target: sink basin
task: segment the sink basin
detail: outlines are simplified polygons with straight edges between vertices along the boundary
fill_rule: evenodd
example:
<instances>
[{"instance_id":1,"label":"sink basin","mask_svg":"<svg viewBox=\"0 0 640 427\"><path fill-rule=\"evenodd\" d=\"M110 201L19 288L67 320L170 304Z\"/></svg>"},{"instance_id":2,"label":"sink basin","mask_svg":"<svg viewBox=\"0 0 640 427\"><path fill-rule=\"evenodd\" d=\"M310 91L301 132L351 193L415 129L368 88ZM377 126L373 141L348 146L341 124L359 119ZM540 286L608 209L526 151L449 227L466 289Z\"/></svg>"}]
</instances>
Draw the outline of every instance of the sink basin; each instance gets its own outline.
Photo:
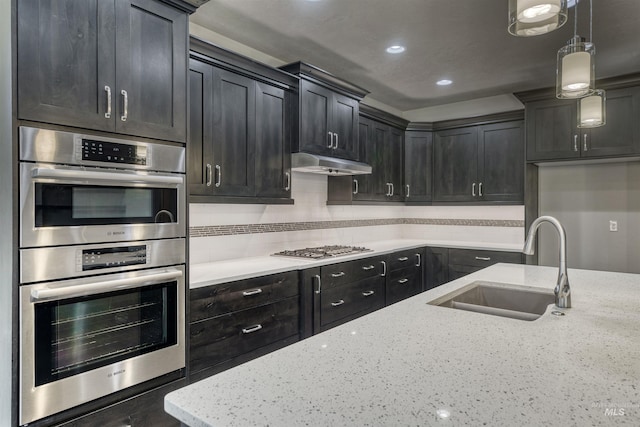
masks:
<instances>
[{"instance_id":1,"label":"sink basin","mask_svg":"<svg viewBox=\"0 0 640 427\"><path fill-rule=\"evenodd\" d=\"M500 316L529 321L539 318L546 310L549 304L555 303L555 296L552 290L547 290L538 288L495 282L475 281L470 284L448 294L431 301L427 304Z\"/></svg>"}]
</instances>

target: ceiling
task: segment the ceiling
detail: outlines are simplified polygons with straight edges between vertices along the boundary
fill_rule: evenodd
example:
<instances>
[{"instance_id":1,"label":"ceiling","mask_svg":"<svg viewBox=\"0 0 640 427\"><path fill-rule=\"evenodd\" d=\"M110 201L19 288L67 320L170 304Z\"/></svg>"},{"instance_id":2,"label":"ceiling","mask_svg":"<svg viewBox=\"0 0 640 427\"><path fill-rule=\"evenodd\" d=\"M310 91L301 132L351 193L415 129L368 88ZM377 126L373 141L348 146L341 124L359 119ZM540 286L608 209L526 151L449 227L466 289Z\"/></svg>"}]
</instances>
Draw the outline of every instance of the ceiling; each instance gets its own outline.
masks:
<instances>
[{"instance_id":1,"label":"ceiling","mask_svg":"<svg viewBox=\"0 0 640 427\"><path fill-rule=\"evenodd\" d=\"M285 62L305 61L370 91L370 97L396 109L403 111L551 86L555 85L556 52L573 36L574 11L570 9L568 22L560 29L545 35L525 38L511 36L507 31L508 0L210 0L191 17L192 22ZM593 38L596 48L596 79L640 72L640 37L637 32L640 19L640 0L593 0ZM589 37L588 1L581 0L578 14L578 34ZM386 52L386 47L395 44L407 46L405 53L393 55ZM436 81L445 78L454 80L451 86L437 86Z\"/></svg>"}]
</instances>

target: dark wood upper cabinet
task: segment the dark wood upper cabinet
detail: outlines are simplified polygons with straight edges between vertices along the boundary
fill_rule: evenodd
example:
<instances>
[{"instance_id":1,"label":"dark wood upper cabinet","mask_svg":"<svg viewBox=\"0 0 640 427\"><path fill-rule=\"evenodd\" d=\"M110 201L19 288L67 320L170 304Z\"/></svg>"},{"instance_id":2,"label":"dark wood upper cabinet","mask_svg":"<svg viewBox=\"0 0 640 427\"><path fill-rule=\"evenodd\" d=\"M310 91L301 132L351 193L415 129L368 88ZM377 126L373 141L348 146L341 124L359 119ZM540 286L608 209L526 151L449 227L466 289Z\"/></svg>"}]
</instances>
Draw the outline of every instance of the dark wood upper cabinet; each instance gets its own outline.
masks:
<instances>
[{"instance_id":1,"label":"dark wood upper cabinet","mask_svg":"<svg viewBox=\"0 0 640 427\"><path fill-rule=\"evenodd\" d=\"M358 114L358 101L343 95L338 94L320 85L302 79L300 83L300 132L301 138L299 147L301 151L355 160L358 158L357 122Z\"/></svg>"},{"instance_id":2,"label":"dark wood upper cabinet","mask_svg":"<svg viewBox=\"0 0 640 427\"><path fill-rule=\"evenodd\" d=\"M523 121L509 122L478 126L478 198L485 201L524 201L524 125Z\"/></svg>"},{"instance_id":3,"label":"dark wood upper cabinet","mask_svg":"<svg viewBox=\"0 0 640 427\"><path fill-rule=\"evenodd\" d=\"M288 110L290 103L288 99L289 93L282 89L261 83L257 83L256 90L256 195L260 197L290 198L291 180L291 128L287 119L291 115Z\"/></svg>"},{"instance_id":4,"label":"dark wood upper cabinet","mask_svg":"<svg viewBox=\"0 0 640 427\"><path fill-rule=\"evenodd\" d=\"M478 154L478 139L477 127L472 126L463 128L437 132L434 141L434 201L445 202L461 202L474 201L478 193L478 164L477 160Z\"/></svg>"},{"instance_id":5,"label":"dark wood upper cabinet","mask_svg":"<svg viewBox=\"0 0 640 427\"><path fill-rule=\"evenodd\" d=\"M296 152L304 152L352 160L359 160L359 138L358 133L359 101L369 92L350 83L340 79L314 66L301 62L284 65L281 70L297 75L300 79L300 88L297 101L297 127L294 131L299 137L294 139L292 150Z\"/></svg>"},{"instance_id":6,"label":"dark wood upper cabinet","mask_svg":"<svg viewBox=\"0 0 640 427\"><path fill-rule=\"evenodd\" d=\"M187 103L187 42L188 22L186 14L153 0L116 1L116 87L116 131L120 133L186 142Z\"/></svg>"},{"instance_id":7,"label":"dark wood upper cabinet","mask_svg":"<svg viewBox=\"0 0 640 427\"><path fill-rule=\"evenodd\" d=\"M296 78L279 70L251 61L198 39L192 38L192 50L189 64L190 72L190 121L188 147L188 174L190 198L192 202L247 203L290 203L291 185L290 161L292 130L292 97L298 82Z\"/></svg>"},{"instance_id":8,"label":"dark wood upper cabinet","mask_svg":"<svg viewBox=\"0 0 640 427\"><path fill-rule=\"evenodd\" d=\"M527 162L539 162L561 160L609 158L613 157L636 156L640 154L640 122L636 119L640 114L640 87L636 86L607 89L607 83L603 83L606 90L606 125L595 128L577 128L577 100L567 100L549 99L539 95L523 94L521 99L525 101L526 117L526 130ZM527 101L533 95L533 100Z\"/></svg>"},{"instance_id":9,"label":"dark wood upper cabinet","mask_svg":"<svg viewBox=\"0 0 640 427\"><path fill-rule=\"evenodd\" d=\"M429 202L432 200L433 152L433 144L432 133L428 131L407 131L405 134L404 147L404 183L405 201L409 203L416 202Z\"/></svg>"},{"instance_id":10,"label":"dark wood upper cabinet","mask_svg":"<svg viewBox=\"0 0 640 427\"><path fill-rule=\"evenodd\" d=\"M255 80L223 70L214 67L213 74L213 180L212 190L214 195L239 196L249 196L255 193L255 168L253 164L255 160L255 127L256 123L255 106L256 95Z\"/></svg>"},{"instance_id":11,"label":"dark wood upper cabinet","mask_svg":"<svg viewBox=\"0 0 640 427\"><path fill-rule=\"evenodd\" d=\"M45 1L27 0L18 3L18 118L23 119L181 142L186 142L187 93L187 14L155 0L81 0Z\"/></svg>"},{"instance_id":12,"label":"dark wood upper cabinet","mask_svg":"<svg viewBox=\"0 0 640 427\"><path fill-rule=\"evenodd\" d=\"M524 146L523 121L514 121L467 127L437 132L434 141L434 188L433 201L440 202L522 202L524 197Z\"/></svg>"}]
</instances>

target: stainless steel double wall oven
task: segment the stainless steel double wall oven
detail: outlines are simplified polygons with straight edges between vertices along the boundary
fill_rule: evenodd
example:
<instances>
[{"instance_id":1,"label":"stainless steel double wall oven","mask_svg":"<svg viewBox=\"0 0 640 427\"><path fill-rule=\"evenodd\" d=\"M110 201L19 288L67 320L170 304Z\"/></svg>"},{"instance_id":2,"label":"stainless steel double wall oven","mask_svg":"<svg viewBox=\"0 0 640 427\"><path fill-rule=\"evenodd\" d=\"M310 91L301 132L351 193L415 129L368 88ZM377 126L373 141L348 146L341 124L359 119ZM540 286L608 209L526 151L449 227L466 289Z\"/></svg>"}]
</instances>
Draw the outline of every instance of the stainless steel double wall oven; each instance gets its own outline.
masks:
<instances>
[{"instance_id":1,"label":"stainless steel double wall oven","mask_svg":"<svg viewBox=\"0 0 640 427\"><path fill-rule=\"evenodd\" d=\"M20 131L20 400L19 421L22 425L178 370L185 368L185 258L186 238L185 147L23 127Z\"/></svg>"}]
</instances>

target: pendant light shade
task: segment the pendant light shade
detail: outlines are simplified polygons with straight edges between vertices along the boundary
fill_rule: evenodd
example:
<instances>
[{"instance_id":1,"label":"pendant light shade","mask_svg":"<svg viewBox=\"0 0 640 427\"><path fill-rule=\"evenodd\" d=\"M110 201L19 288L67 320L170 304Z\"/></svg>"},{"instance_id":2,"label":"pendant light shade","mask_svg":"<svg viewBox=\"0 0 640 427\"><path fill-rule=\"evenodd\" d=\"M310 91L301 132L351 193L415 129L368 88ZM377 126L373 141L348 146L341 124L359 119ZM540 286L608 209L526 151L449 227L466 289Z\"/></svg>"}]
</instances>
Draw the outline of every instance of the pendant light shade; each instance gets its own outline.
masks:
<instances>
[{"instance_id":1,"label":"pendant light shade","mask_svg":"<svg viewBox=\"0 0 640 427\"><path fill-rule=\"evenodd\" d=\"M554 30L562 26L567 20L567 0L509 0L509 23L508 30L510 34L523 37L541 35Z\"/></svg>"},{"instance_id":2,"label":"pendant light shade","mask_svg":"<svg viewBox=\"0 0 640 427\"><path fill-rule=\"evenodd\" d=\"M558 51L557 74L557 81L556 94L557 98L580 98L588 95L594 92L595 88L595 70L594 63L595 47L592 43L588 43L578 36L574 36L567 44Z\"/></svg>"},{"instance_id":3,"label":"pendant light shade","mask_svg":"<svg viewBox=\"0 0 640 427\"><path fill-rule=\"evenodd\" d=\"M591 95L579 99L578 104L578 121L577 126L580 128L589 128L603 126L606 122L606 95L604 90L598 89Z\"/></svg>"}]
</instances>

